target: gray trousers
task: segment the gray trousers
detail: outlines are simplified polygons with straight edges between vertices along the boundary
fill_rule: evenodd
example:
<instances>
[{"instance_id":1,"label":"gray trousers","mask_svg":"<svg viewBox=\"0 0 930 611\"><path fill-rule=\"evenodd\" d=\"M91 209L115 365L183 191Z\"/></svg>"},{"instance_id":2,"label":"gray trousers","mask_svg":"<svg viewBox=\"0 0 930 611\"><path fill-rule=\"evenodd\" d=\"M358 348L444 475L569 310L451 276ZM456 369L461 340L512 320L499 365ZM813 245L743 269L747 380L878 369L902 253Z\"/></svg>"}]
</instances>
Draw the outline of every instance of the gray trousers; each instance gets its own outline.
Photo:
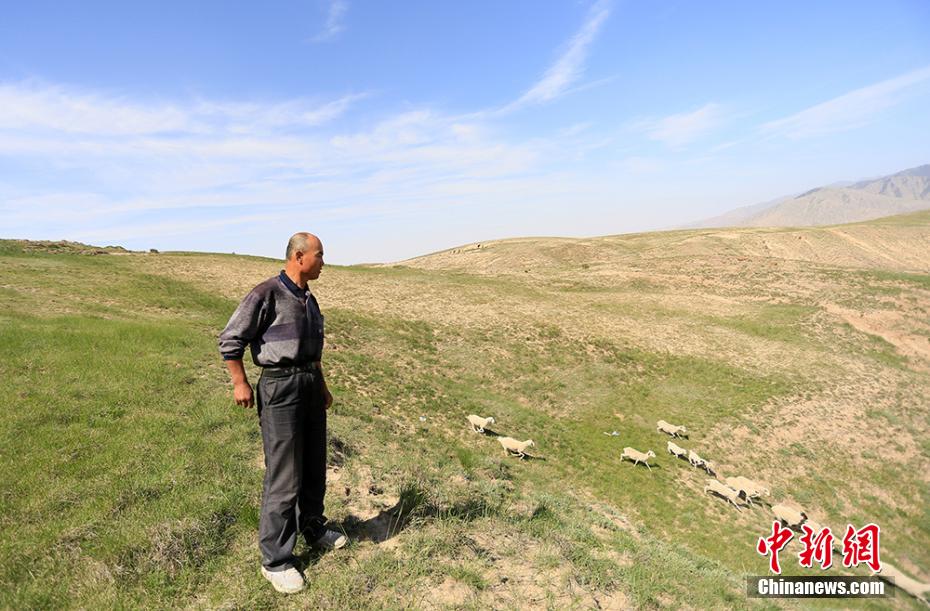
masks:
<instances>
[{"instance_id":1,"label":"gray trousers","mask_svg":"<svg viewBox=\"0 0 930 611\"><path fill-rule=\"evenodd\" d=\"M293 551L298 534L302 533L310 544L325 532L324 499L326 484L326 414L321 375L319 371L311 370L280 377L264 372L257 385L257 403L263 443L265 467L259 531L259 542L263 566L270 571L283 570L294 565Z\"/></svg>"}]
</instances>

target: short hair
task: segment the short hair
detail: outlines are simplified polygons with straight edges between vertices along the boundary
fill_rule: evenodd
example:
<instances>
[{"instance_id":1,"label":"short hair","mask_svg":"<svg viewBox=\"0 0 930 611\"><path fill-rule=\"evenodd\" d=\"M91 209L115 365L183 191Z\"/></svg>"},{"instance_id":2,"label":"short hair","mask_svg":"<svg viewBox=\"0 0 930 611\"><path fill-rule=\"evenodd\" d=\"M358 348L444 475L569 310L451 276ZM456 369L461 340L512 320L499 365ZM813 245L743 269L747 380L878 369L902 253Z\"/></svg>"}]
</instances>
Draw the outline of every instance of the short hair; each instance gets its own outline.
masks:
<instances>
[{"instance_id":1,"label":"short hair","mask_svg":"<svg viewBox=\"0 0 930 611\"><path fill-rule=\"evenodd\" d=\"M310 237L310 234L306 232L298 232L291 236L287 246L285 260L288 261L294 256L294 253L298 251L303 252L307 252L308 248L308 241Z\"/></svg>"}]
</instances>

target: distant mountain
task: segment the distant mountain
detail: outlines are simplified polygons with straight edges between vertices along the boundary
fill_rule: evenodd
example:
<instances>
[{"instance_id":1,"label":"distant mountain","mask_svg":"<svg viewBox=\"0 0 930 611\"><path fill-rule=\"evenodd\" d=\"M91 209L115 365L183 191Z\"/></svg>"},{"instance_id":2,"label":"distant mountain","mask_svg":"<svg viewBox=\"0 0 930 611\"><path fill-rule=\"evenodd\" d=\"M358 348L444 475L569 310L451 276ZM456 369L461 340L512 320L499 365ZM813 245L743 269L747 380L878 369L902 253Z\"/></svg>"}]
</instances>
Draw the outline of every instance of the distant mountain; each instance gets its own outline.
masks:
<instances>
[{"instance_id":1,"label":"distant mountain","mask_svg":"<svg viewBox=\"0 0 930 611\"><path fill-rule=\"evenodd\" d=\"M861 181L843 186L835 185L813 189L795 196L788 196L759 204L735 209L722 215L692 224L687 228L724 227L815 226L847 223L867 220L926 209L930 209L930 163L883 177Z\"/></svg>"},{"instance_id":2,"label":"distant mountain","mask_svg":"<svg viewBox=\"0 0 930 611\"><path fill-rule=\"evenodd\" d=\"M793 199L795 195L789 195L772 200L734 209L721 215L713 217L683 226L683 228L690 229L727 227L740 226L760 213L783 202Z\"/></svg>"}]
</instances>

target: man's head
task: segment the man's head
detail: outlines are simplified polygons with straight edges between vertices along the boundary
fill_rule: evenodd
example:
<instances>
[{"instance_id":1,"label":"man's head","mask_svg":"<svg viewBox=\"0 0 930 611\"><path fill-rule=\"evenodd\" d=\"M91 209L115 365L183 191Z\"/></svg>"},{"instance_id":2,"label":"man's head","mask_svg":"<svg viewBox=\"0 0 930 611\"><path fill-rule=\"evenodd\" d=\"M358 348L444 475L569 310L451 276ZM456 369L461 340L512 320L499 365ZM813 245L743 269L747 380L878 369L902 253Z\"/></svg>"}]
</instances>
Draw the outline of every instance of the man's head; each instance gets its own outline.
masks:
<instances>
[{"instance_id":1,"label":"man's head","mask_svg":"<svg viewBox=\"0 0 930 611\"><path fill-rule=\"evenodd\" d=\"M286 264L287 268L297 273L304 281L317 279L324 264L323 259L323 245L317 236L306 232L298 232L291 237L288 243L286 251Z\"/></svg>"}]
</instances>

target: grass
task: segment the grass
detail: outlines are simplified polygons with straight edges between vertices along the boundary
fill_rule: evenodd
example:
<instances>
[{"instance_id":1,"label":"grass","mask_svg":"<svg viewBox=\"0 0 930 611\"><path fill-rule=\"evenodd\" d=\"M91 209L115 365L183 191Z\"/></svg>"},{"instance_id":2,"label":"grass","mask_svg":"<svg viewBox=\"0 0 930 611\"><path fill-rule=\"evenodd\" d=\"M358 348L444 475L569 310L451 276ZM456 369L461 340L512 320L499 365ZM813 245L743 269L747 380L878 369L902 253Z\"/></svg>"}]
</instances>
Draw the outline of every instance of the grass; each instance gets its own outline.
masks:
<instances>
[{"instance_id":1,"label":"grass","mask_svg":"<svg viewBox=\"0 0 930 611\"><path fill-rule=\"evenodd\" d=\"M763 511L735 513L701 493L704 475L662 454L665 439L655 433L656 419L686 422L693 435L686 443L726 462L730 431L745 429L765 437L774 425L761 416L777 405L824 392L835 348L812 330L817 310L807 302L742 305L738 314L696 310L680 304L656 314L639 299L644 291L672 291L666 283L632 280L590 291L551 283L394 267L327 268L333 293L321 296L327 318L326 373L338 402L331 417L329 517L356 541L346 551L322 555L300 546L311 587L299 596L282 600L258 577L255 538L261 474L260 440L254 415L232 405L226 372L216 354L215 338L237 302L221 289L178 272L186 265L226 267L240 258L199 254L88 256L78 247L47 252L0 240L0 370L15 403L0 419L0 608L206 606L331 608L593 606L619 600L637 607L742 608L779 605L745 599L743 576L765 570L752 545L765 528ZM835 518L876 519L889 531L888 555L928 563L927 493L915 494L915 472L905 467L874 469L874 477L844 491L860 465L818 443L800 440L755 458L765 473L787 472L800 461L818 468L776 481L779 489ZM797 356L796 362L755 368L727 353L662 349L598 327L616 313L650 324L727 333L751 346L760 341ZM891 349L852 336L840 346L841 356L907 382L918 394L927 382ZM894 405L866 415L877 433L926 421L926 413L913 414L913 395L902 389ZM519 461L504 456L493 434L535 438L534 459ZM400 305L386 313L381 307L393 290L442 304L413 316ZM656 449L653 472L617 461L623 445ZM493 414L498 422L486 436L471 434L463 417L469 413ZM341 287L372 286L373 298L340 298ZM929 446L922 444L908 466L928 465ZM591 326L568 324L575 312L590 312ZM533 305L512 312L494 305L502 302ZM889 506L881 489L900 497ZM734 469L748 464L729 456Z\"/></svg>"}]
</instances>

